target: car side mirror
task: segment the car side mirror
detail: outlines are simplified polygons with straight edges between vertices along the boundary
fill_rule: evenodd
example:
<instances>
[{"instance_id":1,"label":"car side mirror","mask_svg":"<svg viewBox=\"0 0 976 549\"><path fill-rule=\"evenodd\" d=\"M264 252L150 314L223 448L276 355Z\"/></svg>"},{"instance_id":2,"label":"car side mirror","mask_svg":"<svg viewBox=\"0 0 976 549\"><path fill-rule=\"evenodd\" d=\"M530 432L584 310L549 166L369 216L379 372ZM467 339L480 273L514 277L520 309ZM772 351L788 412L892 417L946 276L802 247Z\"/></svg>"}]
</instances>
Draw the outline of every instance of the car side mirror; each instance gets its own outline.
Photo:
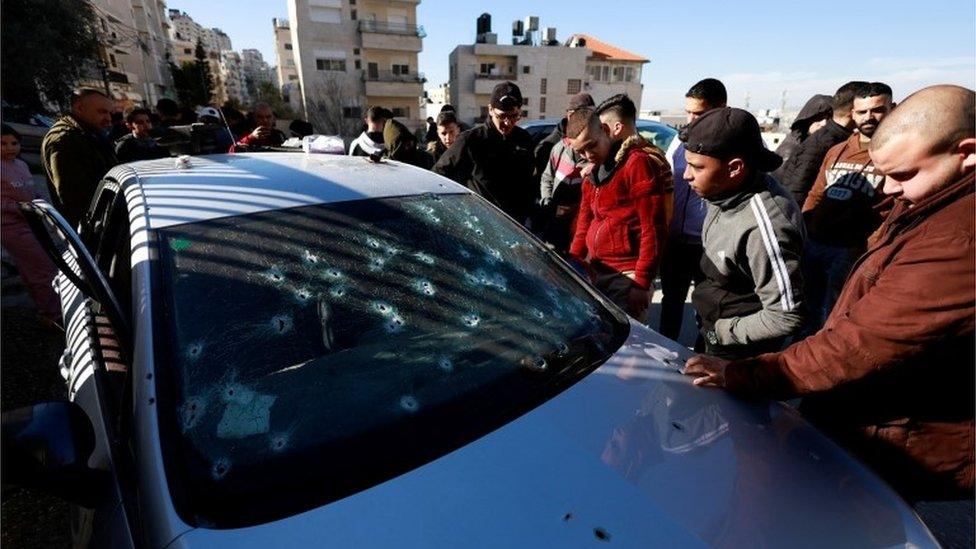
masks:
<instances>
[{"instance_id":1,"label":"car side mirror","mask_svg":"<svg viewBox=\"0 0 976 549\"><path fill-rule=\"evenodd\" d=\"M4 489L15 486L38 489L85 507L94 507L101 500L109 485L109 472L89 468L87 462L95 446L94 430L85 412L74 402L54 401L4 412L0 418L2 426L2 480Z\"/></svg>"}]
</instances>

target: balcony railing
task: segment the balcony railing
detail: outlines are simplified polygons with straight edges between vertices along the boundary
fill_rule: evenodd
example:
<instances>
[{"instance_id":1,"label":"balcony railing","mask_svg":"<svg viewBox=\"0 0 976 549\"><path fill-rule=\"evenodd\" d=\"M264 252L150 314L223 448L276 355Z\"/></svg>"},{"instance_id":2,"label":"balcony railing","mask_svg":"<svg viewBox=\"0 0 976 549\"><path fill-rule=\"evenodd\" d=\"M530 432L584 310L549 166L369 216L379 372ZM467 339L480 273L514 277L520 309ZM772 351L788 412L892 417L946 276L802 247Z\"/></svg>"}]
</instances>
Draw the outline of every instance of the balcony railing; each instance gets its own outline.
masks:
<instances>
[{"instance_id":1,"label":"balcony railing","mask_svg":"<svg viewBox=\"0 0 976 549\"><path fill-rule=\"evenodd\" d=\"M413 25L402 23L395 23L366 20L360 20L358 29L362 32L368 32L384 34L392 34L410 36L417 36L423 38L426 34L422 26Z\"/></svg>"},{"instance_id":2,"label":"balcony railing","mask_svg":"<svg viewBox=\"0 0 976 549\"><path fill-rule=\"evenodd\" d=\"M390 71L364 71L362 79L368 82L384 82L407 83L424 83L427 81L423 73L407 74L401 74Z\"/></svg>"}]
</instances>

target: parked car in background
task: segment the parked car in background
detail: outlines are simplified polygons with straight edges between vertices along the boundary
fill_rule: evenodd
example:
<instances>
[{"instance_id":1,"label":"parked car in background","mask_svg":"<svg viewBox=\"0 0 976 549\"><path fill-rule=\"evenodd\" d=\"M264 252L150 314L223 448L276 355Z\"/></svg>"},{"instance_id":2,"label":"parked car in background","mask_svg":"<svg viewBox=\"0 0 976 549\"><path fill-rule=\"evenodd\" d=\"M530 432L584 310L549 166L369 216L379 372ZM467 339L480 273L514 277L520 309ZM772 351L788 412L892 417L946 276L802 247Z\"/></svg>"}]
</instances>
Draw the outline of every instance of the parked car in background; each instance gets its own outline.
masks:
<instances>
[{"instance_id":1,"label":"parked car in background","mask_svg":"<svg viewBox=\"0 0 976 549\"><path fill-rule=\"evenodd\" d=\"M637 119L637 129L641 136L654 144L663 151L668 151L678 132L673 128L656 121L641 119ZM530 133L535 143L539 142L550 134L562 119L554 118L536 120L526 119L520 121L518 125Z\"/></svg>"},{"instance_id":2,"label":"parked car in background","mask_svg":"<svg viewBox=\"0 0 976 549\"><path fill-rule=\"evenodd\" d=\"M878 478L782 403L741 401L722 391L697 389L679 370L690 351L631 320L521 226L469 190L435 174L395 162L374 163L348 156L265 153L166 159L117 166L102 181L78 235L43 201L22 206L62 271L55 282L63 303L67 341L62 367L71 401L41 405L4 414L5 480L48 489L72 501L76 546L204 547L580 547L608 541L618 546L937 547L911 508Z\"/></svg>"},{"instance_id":3,"label":"parked car in background","mask_svg":"<svg viewBox=\"0 0 976 549\"><path fill-rule=\"evenodd\" d=\"M53 119L45 115L31 112L25 109L11 105L5 102L0 102L0 112L3 123L8 125L21 134L23 140L21 144L22 149L21 156L34 173L43 173L40 151L43 138L54 123Z\"/></svg>"}]
</instances>

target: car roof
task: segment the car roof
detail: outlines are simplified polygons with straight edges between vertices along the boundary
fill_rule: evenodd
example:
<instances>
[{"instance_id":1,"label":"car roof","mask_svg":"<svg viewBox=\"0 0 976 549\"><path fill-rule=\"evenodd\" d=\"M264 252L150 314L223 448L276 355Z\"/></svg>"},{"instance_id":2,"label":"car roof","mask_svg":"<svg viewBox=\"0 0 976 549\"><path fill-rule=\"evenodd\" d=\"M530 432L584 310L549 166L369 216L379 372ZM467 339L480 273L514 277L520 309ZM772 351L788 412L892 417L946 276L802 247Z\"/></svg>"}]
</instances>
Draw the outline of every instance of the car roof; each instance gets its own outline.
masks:
<instances>
[{"instance_id":1,"label":"car roof","mask_svg":"<svg viewBox=\"0 0 976 549\"><path fill-rule=\"evenodd\" d=\"M149 229L286 208L357 200L426 194L453 194L470 192L466 188L432 172L401 163L386 161L375 163L364 157L316 154L268 152L181 157L131 163L114 168L108 175L125 187L138 186L143 199Z\"/></svg>"}]
</instances>

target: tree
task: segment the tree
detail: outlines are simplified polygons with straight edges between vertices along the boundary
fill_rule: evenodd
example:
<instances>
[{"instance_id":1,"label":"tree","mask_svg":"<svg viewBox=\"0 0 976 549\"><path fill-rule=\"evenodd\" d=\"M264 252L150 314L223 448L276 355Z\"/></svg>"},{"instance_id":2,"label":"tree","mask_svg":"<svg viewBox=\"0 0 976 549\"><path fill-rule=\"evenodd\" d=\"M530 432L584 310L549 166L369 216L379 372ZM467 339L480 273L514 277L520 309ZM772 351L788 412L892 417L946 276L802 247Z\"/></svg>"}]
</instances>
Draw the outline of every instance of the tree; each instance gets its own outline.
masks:
<instances>
[{"instance_id":1,"label":"tree","mask_svg":"<svg viewBox=\"0 0 976 549\"><path fill-rule=\"evenodd\" d=\"M312 123L315 128L325 133L346 136L352 136L359 132L362 121L360 112L361 108L352 106L358 104L358 99L349 92L348 87L341 78L333 75L329 75L313 83L305 92L308 121Z\"/></svg>"},{"instance_id":2,"label":"tree","mask_svg":"<svg viewBox=\"0 0 976 549\"><path fill-rule=\"evenodd\" d=\"M90 4L84 0L3 0L0 4L0 46L3 52L3 62L0 69L3 97L7 102L40 111L45 111L45 99L64 108L68 107L72 90L83 76L93 76L99 59L99 43L95 28L97 20Z\"/></svg>"},{"instance_id":3,"label":"tree","mask_svg":"<svg viewBox=\"0 0 976 549\"><path fill-rule=\"evenodd\" d=\"M259 83L253 96L254 102L264 102L269 105L279 118L287 119L297 117L289 105L284 101L279 90L272 82L266 81Z\"/></svg>"},{"instance_id":4,"label":"tree","mask_svg":"<svg viewBox=\"0 0 976 549\"><path fill-rule=\"evenodd\" d=\"M209 105L212 100L215 87L214 81L209 62L207 61L206 52L203 47L202 40L198 38L194 53L196 73L195 75L199 80L198 89L200 102L197 104L204 105Z\"/></svg>"}]
</instances>

